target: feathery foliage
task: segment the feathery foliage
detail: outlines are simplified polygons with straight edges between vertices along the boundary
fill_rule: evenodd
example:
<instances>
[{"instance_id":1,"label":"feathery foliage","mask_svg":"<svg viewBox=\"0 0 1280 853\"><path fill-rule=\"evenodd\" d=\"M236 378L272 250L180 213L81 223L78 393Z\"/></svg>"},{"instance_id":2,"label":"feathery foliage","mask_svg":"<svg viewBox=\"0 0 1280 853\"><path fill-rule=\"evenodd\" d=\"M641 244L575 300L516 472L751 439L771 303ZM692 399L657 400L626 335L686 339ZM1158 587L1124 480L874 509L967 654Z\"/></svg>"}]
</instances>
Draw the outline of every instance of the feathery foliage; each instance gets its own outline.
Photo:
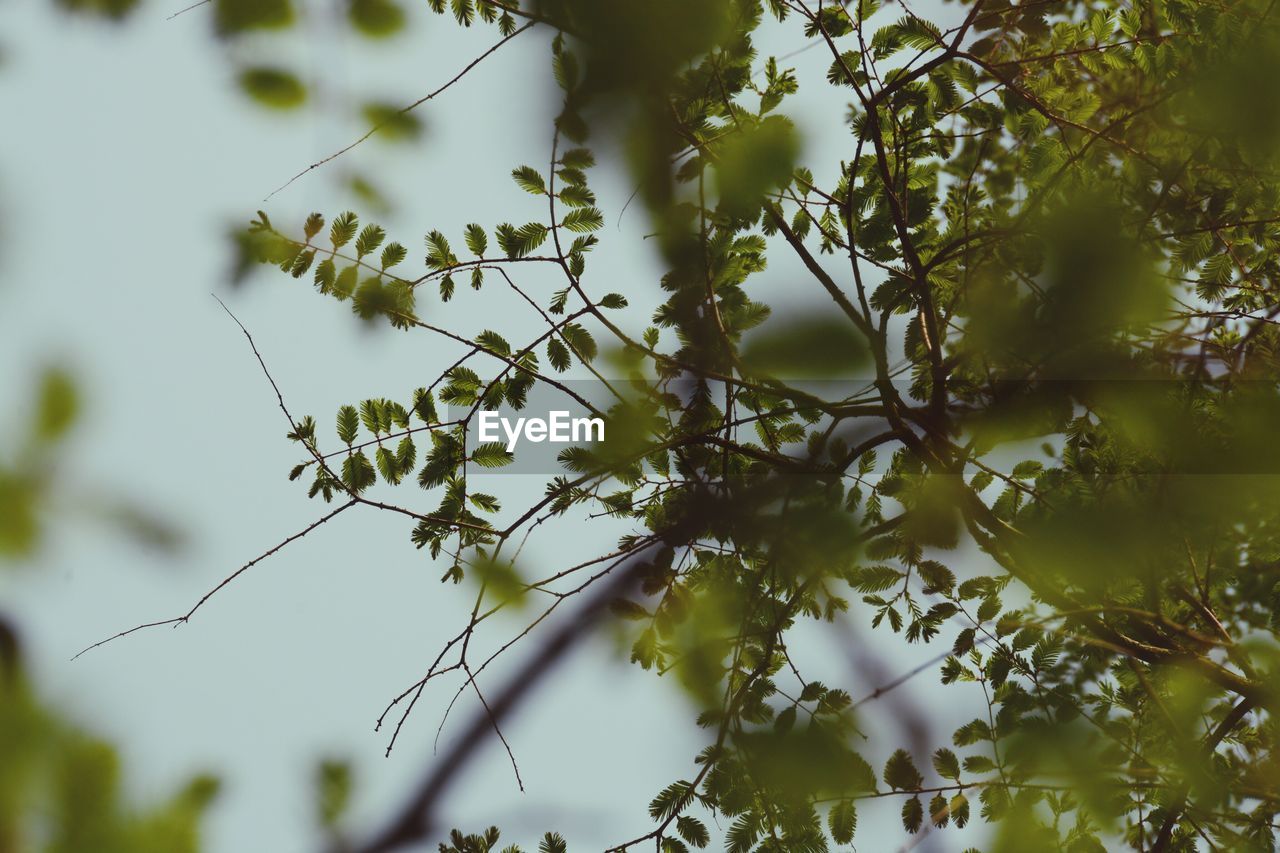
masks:
<instances>
[{"instance_id":1,"label":"feathery foliage","mask_svg":"<svg viewBox=\"0 0 1280 853\"><path fill-rule=\"evenodd\" d=\"M545 72L561 92L548 162L501 167L546 210L530 222L522 192L489 224L446 223L426 230L423 274L390 270L406 258L380 227L339 214L324 242L318 214L296 232L258 215L243 243L253 256L350 305L361 319L454 340L460 355L426 390L338 409L336 452L307 418L294 430L314 499L372 504L410 518L412 542L445 564L445 581L477 576L478 602L416 690L448 671L474 679L469 640L496 612L523 602L510 588L551 593L544 615L571 596L615 589L582 623L610 617L632 638L631 661L684 687L707 746L648 806L653 823L612 847L681 850L722 842L729 851L817 851L856 840L859 814L888 803L906 835L990 826L989 850L1272 850L1279 801L1274 678L1280 617L1276 277L1280 275L1280 104L1270 83L1280 69L1280 23L1264 1L965 0L934 21L871 1L652 0L648 2L432 0L430 9L463 27L491 27L500 46L527 24L552 34ZM519 409L534 385L574 398L559 374L601 378L607 442L565 450L541 500L498 521L499 500L470 488L474 471L512 463L504 445L477 440L475 413L503 401ZM902 680L855 702L849 690L812 681L788 644L804 624L939 648L929 672L974 718L946 736L931 730L929 709L894 708L907 722L900 740L858 736ZM591 184L602 166L630 169L666 271L647 293L607 293L611 272L591 263L606 215ZM534 527L582 524L592 513L630 521L634 530L588 567L551 566L539 580L501 561ZM525 340L453 330L446 305L460 276L478 289L500 272L512 311L530 309L541 331ZM844 101L839 161L812 159L788 110L797 91L828 88ZM804 77L754 44L768 25L823 53L822 72ZM294 12L283 0L254 9L229 0L215 4L223 32L284 26ZM352 20L371 36L399 29L393 3L353 3ZM519 273L535 263L561 276L554 293L523 291ZM445 851L494 850L499 833L454 834ZM806 289L822 301L817 317L772 312ZM416 486L429 492L394 504L368 495ZM660 296L651 316L627 307Z\"/></svg>"}]
</instances>

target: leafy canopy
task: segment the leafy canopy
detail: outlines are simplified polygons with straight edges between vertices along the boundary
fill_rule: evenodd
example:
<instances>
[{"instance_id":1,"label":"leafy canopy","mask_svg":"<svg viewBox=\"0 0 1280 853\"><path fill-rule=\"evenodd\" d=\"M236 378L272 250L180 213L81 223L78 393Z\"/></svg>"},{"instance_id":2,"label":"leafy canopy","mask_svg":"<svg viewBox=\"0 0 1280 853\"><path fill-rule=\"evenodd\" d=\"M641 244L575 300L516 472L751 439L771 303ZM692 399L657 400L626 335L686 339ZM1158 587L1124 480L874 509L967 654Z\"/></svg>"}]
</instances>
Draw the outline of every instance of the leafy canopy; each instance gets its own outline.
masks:
<instances>
[{"instance_id":1,"label":"leafy canopy","mask_svg":"<svg viewBox=\"0 0 1280 853\"><path fill-rule=\"evenodd\" d=\"M370 321L455 342L459 357L416 390L341 405L334 430L284 409L302 458L292 472L313 499L396 512L448 582L475 581L476 598L458 634L390 709L403 725L416 695L452 673L474 694L488 663L468 641L504 609L533 602L529 645L544 639L541 661L582 640L541 624L552 610L575 607L582 626L613 619L631 633L633 663L686 687L707 745L648 805L653 824L619 838L616 851L656 843L660 850L821 851L856 839L859 808L893 807L906 835L992 824L991 850L1272 850L1278 806L1273 672L1280 615L1275 287L1280 243L1280 102L1274 97L1280 38L1271 4L1255 1L977 0L946 8L937 23L899 6L798 0L542 0L431 0L431 9L462 27L492 27L497 48L530 29L550 33L549 73L560 93L550 159L512 165L513 201L531 194L546 203L536 220L495 210L491 222L430 224L400 244L350 211L284 228L261 213L238 244L247 259L271 263ZM602 408L608 442L566 451L540 502L508 510L471 478L513 462L502 446L477 442L475 412L502 403L521 409L535 385L575 399L562 374L596 378L611 396ZM813 679L788 644L805 623L862 630L940 649L928 671L974 718L947 736L929 734L928 710L893 705L896 680L865 699ZM666 269L649 293L613 293L592 252L608 236L591 179L602 168L629 169ZM628 521L634 530L600 558L579 565L530 567L510 562L530 529L579 526L596 513ZM798 90L827 89L844 98L839 162L811 161L788 110ZM512 342L501 328L472 335L451 324L448 303L463 284L530 316L541 331ZM826 74L803 76L754 46L765 25L823 54ZM216 2L223 32L289 25L291 4ZM432 827L435 787L422 796L368 850L412 843ZM402 25L398 3L352 2L352 25L379 39ZM478 731L492 731L544 669L532 666L479 711ZM898 743L860 738L861 724L880 710L918 721ZM274 71L242 78L259 99L285 107L301 94ZM819 315L771 314L803 291L822 299ZM550 294L521 285L534 266L560 277ZM499 836L493 829L441 850L490 850ZM662 294L651 317L628 307Z\"/></svg>"}]
</instances>

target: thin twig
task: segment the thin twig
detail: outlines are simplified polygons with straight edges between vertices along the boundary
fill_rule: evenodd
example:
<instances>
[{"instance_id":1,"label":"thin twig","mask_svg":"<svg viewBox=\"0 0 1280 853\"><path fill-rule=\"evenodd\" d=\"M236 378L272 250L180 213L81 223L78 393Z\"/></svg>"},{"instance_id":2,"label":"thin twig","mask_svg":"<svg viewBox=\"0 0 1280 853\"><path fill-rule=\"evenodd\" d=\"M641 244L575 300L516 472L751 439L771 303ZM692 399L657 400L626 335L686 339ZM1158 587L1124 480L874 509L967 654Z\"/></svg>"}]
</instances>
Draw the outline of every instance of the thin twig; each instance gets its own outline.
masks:
<instances>
[{"instance_id":1,"label":"thin twig","mask_svg":"<svg viewBox=\"0 0 1280 853\"><path fill-rule=\"evenodd\" d=\"M357 140L331 155L310 165L267 196L264 201L268 200L308 173L336 159L364 142L384 127L426 102L441 94L460 80L477 65L512 39L533 26L536 22L530 21L496 43L469 64L445 84L423 97L406 106L377 124Z\"/></svg>"},{"instance_id":2,"label":"thin twig","mask_svg":"<svg viewBox=\"0 0 1280 853\"><path fill-rule=\"evenodd\" d=\"M166 21L170 21L183 14L190 11L212 2L212 0L199 0L199 1L170 15L166 19Z\"/></svg>"},{"instance_id":3,"label":"thin twig","mask_svg":"<svg viewBox=\"0 0 1280 853\"><path fill-rule=\"evenodd\" d=\"M505 748L514 772L519 789L523 793L525 789L520 774L518 764L512 750L499 725L498 721L478 685L474 675L471 671L469 666L464 666L469 682L489 717L493 730Z\"/></svg>"},{"instance_id":4,"label":"thin twig","mask_svg":"<svg viewBox=\"0 0 1280 853\"><path fill-rule=\"evenodd\" d=\"M122 632L100 641L84 649L73 657L73 661L88 652L115 640L145 629L165 625L177 626L187 623L190 619L207 601L253 566L275 554L294 541L303 537L347 509L356 505L357 501L353 500L342 505L243 565L204 595L185 615L165 620L143 624Z\"/></svg>"}]
</instances>

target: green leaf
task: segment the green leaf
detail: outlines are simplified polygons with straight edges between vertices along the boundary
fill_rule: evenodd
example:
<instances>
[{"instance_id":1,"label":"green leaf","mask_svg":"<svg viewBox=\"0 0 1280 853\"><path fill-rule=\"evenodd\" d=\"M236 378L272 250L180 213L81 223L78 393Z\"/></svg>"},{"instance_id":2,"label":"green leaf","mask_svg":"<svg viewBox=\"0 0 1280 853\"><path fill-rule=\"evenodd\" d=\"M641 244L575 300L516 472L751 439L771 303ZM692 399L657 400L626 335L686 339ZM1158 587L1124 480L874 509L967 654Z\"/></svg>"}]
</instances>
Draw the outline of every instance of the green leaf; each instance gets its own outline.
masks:
<instances>
[{"instance_id":1,"label":"green leaf","mask_svg":"<svg viewBox=\"0 0 1280 853\"><path fill-rule=\"evenodd\" d=\"M380 266L384 270L388 269L397 265L403 261L407 255L407 249L401 244L397 242L392 242L383 249Z\"/></svg>"},{"instance_id":2,"label":"green leaf","mask_svg":"<svg viewBox=\"0 0 1280 853\"><path fill-rule=\"evenodd\" d=\"M853 31L853 24L848 11L839 6L823 8L806 24L805 33L807 37L812 38L822 36L837 38Z\"/></svg>"},{"instance_id":3,"label":"green leaf","mask_svg":"<svg viewBox=\"0 0 1280 853\"><path fill-rule=\"evenodd\" d=\"M479 225L473 223L466 226L464 239L469 250L478 258L482 258L487 250L487 238L485 230Z\"/></svg>"},{"instance_id":4,"label":"green leaf","mask_svg":"<svg viewBox=\"0 0 1280 853\"><path fill-rule=\"evenodd\" d=\"M985 773L990 772L996 769L996 765L992 759L986 756L978 755L969 756L964 759L964 769L969 772L974 773Z\"/></svg>"},{"instance_id":5,"label":"green leaf","mask_svg":"<svg viewBox=\"0 0 1280 853\"><path fill-rule=\"evenodd\" d=\"M780 734L784 734L793 728L797 717L797 711L795 706L789 706L778 713L774 721L774 731Z\"/></svg>"},{"instance_id":6,"label":"green leaf","mask_svg":"<svg viewBox=\"0 0 1280 853\"><path fill-rule=\"evenodd\" d=\"M590 332L578 324L574 323L567 323L562 327L561 332L566 342L583 361L589 363L594 360L598 352L597 346Z\"/></svg>"},{"instance_id":7,"label":"green leaf","mask_svg":"<svg viewBox=\"0 0 1280 853\"><path fill-rule=\"evenodd\" d=\"M867 341L843 317L837 318L828 313L803 315L789 318L785 325L766 324L748 338L741 358L752 368L768 375L785 380L844 378L855 376L866 362L869 354Z\"/></svg>"},{"instance_id":8,"label":"green leaf","mask_svg":"<svg viewBox=\"0 0 1280 853\"><path fill-rule=\"evenodd\" d=\"M421 119L414 113L405 109L401 106L393 103L374 101L363 105L361 111L363 117L370 127L376 130L381 138L394 142L415 140L421 136L424 128Z\"/></svg>"},{"instance_id":9,"label":"green leaf","mask_svg":"<svg viewBox=\"0 0 1280 853\"><path fill-rule=\"evenodd\" d=\"M337 412L337 432L340 439L349 446L353 443L358 433L359 425L359 414L354 406L344 405Z\"/></svg>"},{"instance_id":10,"label":"green leaf","mask_svg":"<svg viewBox=\"0 0 1280 853\"><path fill-rule=\"evenodd\" d=\"M875 593L887 590L901 583L905 573L889 566L881 565L857 568L850 576L850 582L858 591L866 593Z\"/></svg>"},{"instance_id":11,"label":"green leaf","mask_svg":"<svg viewBox=\"0 0 1280 853\"><path fill-rule=\"evenodd\" d=\"M952 797L949 806L949 814L954 823L957 828L962 828L968 823L970 810L967 798L961 793Z\"/></svg>"},{"instance_id":12,"label":"green leaf","mask_svg":"<svg viewBox=\"0 0 1280 853\"><path fill-rule=\"evenodd\" d=\"M385 231L379 226L375 224L370 224L363 229L356 241L355 247L358 257L362 258L376 250L381 244L385 238Z\"/></svg>"},{"instance_id":13,"label":"green leaf","mask_svg":"<svg viewBox=\"0 0 1280 853\"><path fill-rule=\"evenodd\" d=\"M499 245L508 258L513 259L529 255L544 243L548 234L547 227L539 223L531 222L517 228L507 223L500 224L495 231Z\"/></svg>"},{"instance_id":14,"label":"green leaf","mask_svg":"<svg viewBox=\"0 0 1280 853\"><path fill-rule=\"evenodd\" d=\"M345 485L353 492L358 494L374 484L377 480L373 465L363 451L357 451L345 458L342 469L342 479Z\"/></svg>"},{"instance_id":15,"label":"green leaf","mask_svg":"<svg viewBox=\"0 0 1280 853\"><path fill-rule=\"evenodd\" d=\"M382 401L374 399L369 399L362 402L360 409L361 422L369 432L376 436L383 431Z\"/></svg>"},{"instance_id":16,"label":"green leaf","mask_svg":"<svg viewBox=\"0 0 1280 853\"><path fill-rule=\"evenodd\" d=\"M64 9L73 12L99 16L114 21L120 21L126 18L139 4L139 0L59 0L58 5ZM5 57L4 53L0 50L0 66L4 64Z\"/></svg>"},{"instance_id":17,"label":"green leaf","mask_svg":"<svg viewBox=\"0 0 1280 853\"><path fill-rule=\"evenodd\" d=\"M385 482L395 485L399 483L401 478L398 462L394 453L387 446L379 446L375 453L375 460L378 472Z\"/></svg>"},{"instance_id":18,"label":"green leaf","mask_svg":"<svg viewBox=\"0 0 1280 853\"><path fill-rule=\"evenodd\" d=\"M304 232L307 243L309 242L323 229L325 222L325 218L321 213L313 212L307 218L304 225Z\"/></svg>"},{"instance_id":19,"label":"green leaf","mask_svg":"<svg viewBox=\"0 0 1280 853\"><path fill-rule=\"evenodd\" d=\"M946 748L940 748L933 754L933 765L938 774L946 779L958 780L960 773L959 761L954 752Z\"/></svg>"},{"instance_id":20,"label":"green leaf","mask_svg":"<svg viewBox=\"0 0 1280 853\"><path fill-rule=\"evenodd\" d=\"M383 38L394 34L403 29L405 22L405 12L394 0L351 0L348 10L348 16L353 26L364 35L375 38Z\"/></svg>"},{"instance_id":21,"label":"green leaf","mask_svg":"<svg viewBox=\"0 0 1280 853\"><path fill-rule=\"evenodd\" d=\"M300 106L306 101L307 93L306 88L293 73L280 68L260 66L245 69L240 72L238 80L241 89L259 104L274 109L292 109Z\"/></svg>"},{"instance_id":22,"label":"green leaf","mask_svg":"<svg viewBox=\"0 0 1280 853\"><path fill-rule=\"evenodd\" d=\"M597 230L603 226L604 222L603 216L599 210L593 207L583 207L572 210L562 219L561 226L573 232L585 233Z\"/></svg>"},{"instance_id":23,"label":"green leaf","mask_svg":"<svg viewBox=\"0 0 1280 853\"><path fill-rule=\"evenodd\" d=\"M929 560L922 560L917 566L917 572L926 585L925 592L949 595L954 587L956 582L955 575L945 566L935 561Z\"/></svg>"},{"instance_id":24,"label":"green leaf","mask_svg":"<svg viewBox=\"0 0 1280 853\"><path fill-rule=\"evenodd\" d=\"M413 470L416 459L416 447L411 437L405 436L399 444L394 454L389 454L388 464L393 471L390 477L384 471L384 479L395 484L400 483L404 476ZM382 463L379 459L380 468Z\"/></svg>"},{"instance_id":25,"label":"green leaf","mask_svg":"<svg viewBox=\"0 0 1280 853\"><path fill-rule=\"evenodd\" d=\"M316 253L313 249L309 251L299 252L293 259L291 264L290 271L291 275L295 278L299 278L307 272L315 258Z\"/></svg>"},{"instance_id":26,"label":"green leaf","mask_svg":"<svg viewBox=\"0 0 1280 853\"><path fill-rule=\"evenodd\" d=\"M562 50L555 53L553 60L553 70L556 81L561 88L567 91L572 90L578 82L580 77L580 69L576 57L570 52Z\"/></svg>"},{"instance_id":27,"label":"green leaf","mask_svg":"<svg viewBox=\"0 0 1280 853\"><path fill-rule=\"evenodd\" d=\"M339 274L331 289L331 294L341 301L352 297L355 290L358 278L358 270L354 264L343 269Z\"/></svg>"},{"instance_id":28,"label":"green leaf","mask_svg":"<svg viewBox=\"0 0 1280 853\"><path fill-rule=\"evenodd\" d=\"M567 168L582 170L594 166L596 161L591 151L585 148L574 148L565 151L561 156L560 163Z\"/></svg>"},{"instance_id":29,"label":"green leaf","mask_svg":"<svg viewBox=\"0 0 1280 853\"><path fill-rule=\"evenodd\" d=\"M827 73L827 81L834 86L853 86L866 76L860 72L861 54L853 50L847 50L840 54L840 58L832 62Z\"/></svg>"},{"instance_id":30,"label":"green leaf","mask_svg":"<svg viewBox=\"0 0 1280 853\"><path fill-rule=\"evenodd\" d=\"M980 622L985 622L993 618L999 613L1002 605L1000 599L995 596L990 596L981 603L977 611L977 617Z\"/></svg>"},{"instance_id":31,"label":"green leaf","mask_svg":"<svg viewBox=\"0 0 1280 853\"><path fill-rule=\"evenodd\" d=\"M938 828L942 828L946 826L949 821L949 807L947 798L940 793L936 793L929 803L929 810L930 820L933 825Z\"/></svg>"},{"instance_id":32,"label":"green leaf","mask_svg":"<svg viewBox=\"0 0 1280 853\"><path fill-rule=\"evenodd\" d=\"M544 836L539 845L539 853L567 853L567 845L565 839L557 833L548 832Z\"/></svg>"},{"instance_id":33,"label":"green leaf","mask_svg":"<svg viewBox=\"0 0 1280 853\"><path fill-rule=\"evenodd\" d=\"M502 336L495 332L490 330L485 330L476 336L476 343L485 348L503 356L508 356L512 352L509 344Z\"/></svg>"},{"instance_id":34,"label":"green leaf","mask_svg":"<svg viewBox=\"0 0 1280 853\"><path fill-rule=\"evenodd\" d=\"M330 229L330 241L335 249L342 247L351 241L355 236L359 227L359 220L355 213L347 211L335 218Z\"/></svg>"},{"instance_id":35,"label":"green leaf","mask_svg":"<svg viewBox=\"0 0 1280 853\"><path fill-rule=\"evenodd\" d=\"M290 0L214 0L214 19L216 32L222 37L232 37L256 29L277 29L288 27L294 20L293 8Z\"/></svg>"},{"instance_id":36,"label":"green leaf","mask_svg":"<svg viewBox=\"0 0 1280 853\"><path fill-rule=\"evenodd\" d=\"M485 586L488 593L501 603L510 605L521 606L528 591L527 587L514 566L509 560L497 560L482 556L472 567L476 575Z\"/></svg>"},{"instance_id":37,"label":"green leaf","mask_svg":"<svg viewBox=\"0 0 1280 853\"><path fill-rule=\"evenodd\" d=\"M425 262L432 270L441 270L450 268L458 264L458 258L451 252L451 247L447 239L441 232L434 230L429 232L425 239L428 250Z\"/></svg>"},{"instance_id":38,"label":"green leaf","mask_svg":"<svg viewBox=\"0 0 1280 853\"><path fill-rule=\"evenodd\" d=\"M475 506L483 511L493 513L500 511L500 503L496 497L483 493L477 493L468 494L468 500Z\"/></svg>"},{"instance_id":39,"label":"green leaf","mask_svg":"<svg viewBox=\"0 0 1280 853\"><path fill-rule=\"evenodd\" d=\"M886 763L883 774L884 781L893 788L897 790L913 790L920 787L923 780L910 755L906 750L900 748L895 751Z\"/></svg>"},{"instance_id":40,"label":"green leaf","mask_svg":"<svg viewBox=\"0 0 1280 853\"><path fill-rule=\"evenodd\" d=\"M514 456L506 450L505 445L499 442L481 443L472 451L471 460L485 468L496 468L503 467L514 461Z\"/></svg>"},{"instance_id":41,"label":"green leaf","mask_svg":"<svg viewBox=\"0 0 1280 853\"><path fill-rule=\"evenodd\" d=\"M63 437L76 419L80 406L78 393L74 382L65 370L58 368L52 368L45 371L40 382L33 428L33 432L38 441L51 442Z\"/></svg>"},{"instance_id":42,"label":"green leaf","mask_svg":"<svg viewBox=\"0 0 1280 853\"><path fill-rule=\"evenodd\" d=\"M546 184L540 173L535 169L529 166L520 166L512 171L512 177L518 185L527 192L534 195L546 195Z\"/></svg>"},{"instance_id":43,"label":"green leaf","mask_svg":"<svg viewBox=\"0 0 1280 853\"><path fill-rule=\"evenodd\" d=\"M556 174L565 184L572 186L585 186L587 179L585 173L578 169L566 167L557 171Z\"/></svg>"},{"instance_id":44,"label":"green leaf","mask_svg":"<svg viewBox=\"0 0 1280 853\"><path fill-rule=\"evenodd\" d=\"M621 618L636 621L648 619L652 617L648 610L636 603L627 599L615 599L610 602L610 611Z\"/></svg>"},{"instance_id":45,"label":"green leaf","mask_svg":"<svg viewBox=\"0 0 1280 853\"><path fill-rule=\"evenodd\" d=\"M975 718L968 723L956 729L953 735L953 743L957 746L968 746L981 741L989 741L992 737L990 726L985 721Z\"/></svg>"},{"instance_id":46,"label":"green leaf","mask_svg":"<svg viewBox=\"0 0 1280 853\"><path fill-rule=\"evenodd\" d=\"M750 853L759 837L759 828L750 814L739 816L730 827L726 835L726 853Z\"/></svg>"},{"instance_id":47,"label":"green leaf","mask_svg":"<svg viewBox=\"0 0 1280 853\"><path fill-rule=\"evenodd\" d=\"M561 202L570 207L585 207L594 205L597 201L594 193L584 185L570 185L562 188L557 194Z\"/></svg>"},{"instance_id":48,"label":"green leaf","mask_svg":"<svg viewBox=\"0 0 1280 853\"><path fill-rule=\"evenodd\" d=\"M770 116L758 124L731 135L721 144L716 167L716 183L722 209L731 216L742 217L750 215L759 210L766 194L789 181L799 149L799 145L792 123L779 116Z\"/></svg>"},{"instance_id":49,"label":"green leaf","mask_svg":"<svg viewBox=\"0 0 1280 853\"><path fill-rule=\"evenodd\" d=\"M621 294L615 293L610 293L602 297L598 303L599 306L608 309L621 309L627 307L628 303L626 297Z\"/></svg>"},{"instance_id":50,"label":"green leaf","mask_svg":"<svg viewBox=\"0 0 1280 853\"><path fill-rule=\"evenodd\" d=\"M548 359L554 369L558 372L563 372L569 368L571 363L571 355L567 347L557 338L550 338L547 344L547 353Z\"/></svg>"},{"instance_id":51,"label":"green leaf","mask_svg":"<svg viewBox=\"0 0 1280 853\"><path fill-rule=\"evenodd\" d=\"M556 314L562 314L566 308L569 289L567 287L554 293L550 308L551 313Z\"/></svg>"},{"instance_id":52,"label":"green leaf","mask_svg":"<svg viewBox=\"0 0 1280 853\"><path fill-rule=\"evenodd\" d=\"M851 844L853 840L853 833L858 829L858 811L854 806L852 800L842 800L831 807L831 811L827 813L827 825L831 830L831 838L838 844Z\"/></svg>"},{"instance_id":53,"label":"green leaf","mask_svg":"<svg viewBox=\"0 0 1280 853\"><path fill-rule=\"evenodd\" d=\"M346 811L349 804L352 786L352 775L348 764L327 759L318 765L316 775L316 783L319 819L322 826L332 828L338 824Z\"/></svg>"},{"instance_id":54,"label":"green leaf","mask_svg":"<svg viewBox=\"0 0 1280 853\"><path fill-rule=\"evenodd\" d=\"M1042 472L1044 467L1043 464L1035 460L1027 460L1014 466L1012 473L1012 477L1016 479L1032 479Z\"/></svg>"},{"instance_id":55,"label":"green leaf","mask_svg":"<svg viewBox=\"0 0 1280 853\"><path fill-rule=\"evenodd\" d=\"M383 282L380 277L375 275L364 280L357 289L353 297L352 310L367 322L379 317L386 317L396 328L409 328L413 321L413 307L414 299L413 290L408 286L399 282Z\"/></svg>"},{"instance_id":56,"label":"green leaf","mask_svg":"<svg viewBox=\"0 0 1280 853\"><path fill-rule=\"evenodd\" d=\"M414 393L412 408L415 414L426 424L435 424L439 422L439 417L436 408L433 393L423 388L417 388Z\"/></svg>"},{"instance_id":57,"label":"green leaf","mask_svg":"<svg viewBox=\"0 0 1280 853\"><path fill-rule=\"evenodd\" d=\"M693 795L693 787L691 783L682 780L672 783L662 790L651 802L649 806L649 813L654 820L662 820L670 817L675 814L687 804Z\"/></svg>"},{"instance_id":58,"label":"green leaf","mask_svg":"<svg viewBox=\"0 0 1280 853\"><path fill-rule=\"evenodd\" d=\"M913 834L919 831L923 822L923 804L917 795L909 799L903 804L901 814L903 827L908 832Z\"/></svg>"}]
</instances>

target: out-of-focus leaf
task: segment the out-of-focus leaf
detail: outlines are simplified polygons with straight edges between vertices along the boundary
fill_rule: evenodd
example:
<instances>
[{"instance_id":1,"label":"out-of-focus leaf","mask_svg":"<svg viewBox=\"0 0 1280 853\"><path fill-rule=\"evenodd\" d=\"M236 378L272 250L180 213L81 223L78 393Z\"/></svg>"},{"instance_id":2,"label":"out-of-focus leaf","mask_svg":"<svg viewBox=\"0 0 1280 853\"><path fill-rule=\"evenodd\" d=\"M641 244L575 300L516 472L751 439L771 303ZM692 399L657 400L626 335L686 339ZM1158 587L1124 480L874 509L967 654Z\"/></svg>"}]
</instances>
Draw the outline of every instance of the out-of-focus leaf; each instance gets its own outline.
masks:
<instances>
[{"instance_id":1,"label":"out-of-focus leaf","mask_svg":"<svg viewBox=\"0 0 1280 853\"><path fill-rule=\"evenodd\" d=\"M39 495L34 483L27 479L0 467L0 557L19 557L30 553L38 540L39 528L36 503Z\"/></svg>"},{"instance_id":2,"label":"out-of-focus leaf","mask_svg":"<svg viewBox=\"0 0 1280 853\"><path fill-rule=\"evenodd\" d=\"M349 805L352 788L352 773L348 763L326 759L318 764L316 772L316 793L318 804L317 810L320 823L327 828L334 828L343 817Z\"/></svg>"},{"instance_id":3,"label":"out-of-focus leaf","mask_svg":"<svg viewBox=\"0 0 1280 853\"><path fill-rule=\"evenodd\" d=\"M221 36L228 37L235 36L244 32L259 29L278 29L290 26L294 20L294 12L291 0L214 0L214 12L215 30Z\"/></svg>"},{"instance_id":4,"label":"out-of-focus leaf","mask_svg":"<svg viewBox=\"0 0 1280 853\"><path fill-rule=\"evenodd\" d=\"M72 12L87 14L118 21L128 16L139 4L139 0L57 0L57 5Z\"/></svg>"},{"instance_id":5,"label":"out-of-focus leaf","mask_svg":"<svg viewBox=\"0 0 1280 853\"><path fill-rule=\"evenodd\" d=\"M866 341L842 315L809 315L767 323L748 338L742 357L745 363L753 369L776 378L798 380L840 377L852 378L867 359L868 349Z\"/></svg>"},{"instance_id":6,"label":"out-of-focus leaf","mask_svg":"<svg viewBox=\"0 0 1280 853\"><path fill-rule=\"evenodd\" d=\"M482 558L473 565L474 574L485 587L488 595L496 602L521 606L526 596L526 586L512 562L505 560L495 560Z\"/></svg>"},{"instance_id":7,"label":"out-of-focus leaf","mask_svg":"<svg viewBox=\"0 0 1280 853\"><path fill-rule=\"evenodd\" d=\"M75 421L79 410L79 398L75 384L68 373L62 369L54 368L46 371L42 378L38 394L34 434L40 441L53 441L61 438Z\"/></svg>"},{"instance_id":8,"label":"out-of-focus leaf","mask_svg":"<svg viewBox=\"0 0 1280 853\"><path fill-rule=\"evenodd\" d=\"M306 101L307 91L303 83L291 72L279 68L267 67L256 67L243 70L239 76L239 83L244 92L261 105L275 109L291 109L302 105Z\"/></svg>"},{"instance_id":9,"label":"out-of-focus leaf","mask_svg":"<svg viewBox=\"0 0 1280 853\"><path fill-rule=\"evenodd\" d=\"M777 189L789 180L799 151L799 141L794 126L786 119L779 116L770 116L758 125L731 135L721 144L716 163L716 184L722 207L732 216L749 216L760 207L767 193Z\"/></svg>"},{"instance_id":10,"label":"out-of-focus leaf","mask_svg":"<svg viewBox=\"0 0 1280 853\"><path fill-rule=\"evenodd\" d=\"M388 141L406 141L419 138L423 131L422 121L416 114L404 111L402 106L381 102L371 102L364 105L362 112L365 119L370 126L378 129L378 135Z\"/></svg>"},{"instance_id":11,"label":"out-of-focus leaf","mask_svg":"<svg viewBox=\"0 0 1280 853\"><path fill-rule=\"evenodd\" d=\"M405 14L400 5L392 0L350 0L348 11L349 18L353 26L364 35L375 38L381 38L393 35L403 29L405 22Z\"/></svg>"}]
</instances>

